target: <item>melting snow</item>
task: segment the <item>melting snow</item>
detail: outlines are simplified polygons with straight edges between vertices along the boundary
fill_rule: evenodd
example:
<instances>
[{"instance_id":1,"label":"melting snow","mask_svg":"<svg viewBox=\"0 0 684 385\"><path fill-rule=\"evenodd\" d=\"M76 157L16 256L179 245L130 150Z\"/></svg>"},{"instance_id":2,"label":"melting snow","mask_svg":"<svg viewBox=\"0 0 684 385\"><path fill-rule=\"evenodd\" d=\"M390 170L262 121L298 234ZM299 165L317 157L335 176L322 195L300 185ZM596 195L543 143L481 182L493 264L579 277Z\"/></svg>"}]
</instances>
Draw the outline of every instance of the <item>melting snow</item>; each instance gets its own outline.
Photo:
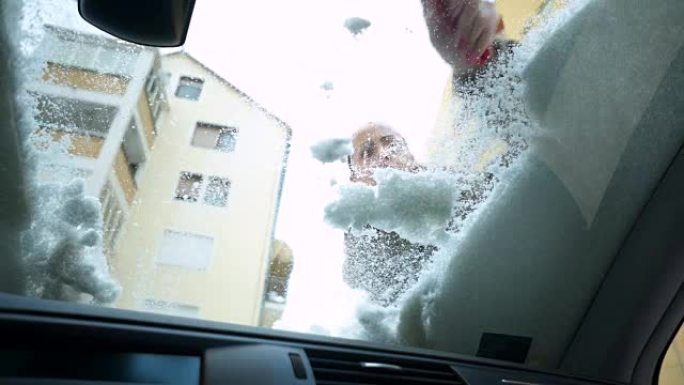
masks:
<instances>
[{"instance_id":1,"label":"melting snow","mask_svg":"<svg viewBox=\"0 0 684 385\"><path fill-rule=\"evenodd\" d=\"M67 185L55 184L44 184L34 187L34 197L33 218L30 229L22 235L22 245L27 276L27 294L47 299L78 301L93 299L96 303L109 304L117 298L120 289L117 283L109 276L106 257L102 250L102 227L101 206L98 200L84 195L84 180L78 179Z\"/></svg>"},{"instance_id":2,"label":"melting snow","mask_svg":"<svg viewBox=\"0 0 684 385\"><path fill-rule=\"evenodd\" d=\"M375 178L378 183L376 188L356 183L341 186L339 199L325 208L325 219L334 226L345 231L349 229L361 230L367 225L387 231L394 231L407 240L417 243L440 244L448 238L446 230L448 224L451 219L459 182L456 177L445 172L425 172L413 173L391 169L384 169L376 171Z\"/></svg>"},{"instance_id":3,"label":"melting snow","mask_svg":"<svg viewBox=\"0 0 684 385\"><path fill-rule=\"evenodd\" d=\"M351 155L353 151L350 139L329 139L320 142L311 147L312 156L323 163L329 163L337 161L346 156Z\"/></svg>"}]
</instances>

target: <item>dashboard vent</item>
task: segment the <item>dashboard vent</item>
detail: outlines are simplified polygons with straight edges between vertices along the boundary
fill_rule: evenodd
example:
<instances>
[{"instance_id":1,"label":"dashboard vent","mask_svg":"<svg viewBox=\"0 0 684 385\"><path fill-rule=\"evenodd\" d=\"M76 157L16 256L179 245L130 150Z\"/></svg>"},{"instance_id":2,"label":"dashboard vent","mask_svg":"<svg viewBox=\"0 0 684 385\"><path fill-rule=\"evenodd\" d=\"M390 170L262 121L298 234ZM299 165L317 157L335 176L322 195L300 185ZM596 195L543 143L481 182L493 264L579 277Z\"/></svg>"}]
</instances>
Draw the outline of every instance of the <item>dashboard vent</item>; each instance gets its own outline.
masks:
<instances>
[{"instance_id":1,"label":"dashboard vent","mask_svg":"<svg viewBox=\"0 0 684 385\"><path fill-rule=\"evenodd\" d=\"M466 385L465 381L454 371L450 365L418 359L397 358L396 356L374 355L359 354L344 352L306 349L306 352L313 370L317 385Z\"/></svg>"}]
</instances>

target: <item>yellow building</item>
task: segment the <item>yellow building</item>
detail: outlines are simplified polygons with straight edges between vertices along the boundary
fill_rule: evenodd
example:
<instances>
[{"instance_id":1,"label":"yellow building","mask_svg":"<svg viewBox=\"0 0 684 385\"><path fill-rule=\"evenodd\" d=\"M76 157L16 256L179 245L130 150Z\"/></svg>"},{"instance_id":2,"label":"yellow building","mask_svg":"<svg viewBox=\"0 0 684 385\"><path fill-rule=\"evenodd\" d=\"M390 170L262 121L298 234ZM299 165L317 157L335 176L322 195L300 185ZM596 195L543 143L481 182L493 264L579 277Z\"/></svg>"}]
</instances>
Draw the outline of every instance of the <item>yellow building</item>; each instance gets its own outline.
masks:
<instances>
[{"instance_id":1,"label":"yellow building","mask_svg":"<svg viewBox=\"0 0 684 385\"><path fill-rule=\"evenodd\" d=\"M557 0L498 0L496 4L498 10L502 15L504 19L506 27L506 33L508 38L516 40L520 40L529 25L533 22L534 18L545 5L557 2Z\"/></svg>"},{"instance_id":2,"label":"yellow building","mask_svg":"<svg viewBox=\"0 0 684 385\"><path fill-rule=\"evenodd\" d=\"M161 72L166 79L169 109L157 125L157 138L145 168L132 211L113 261L113 272L123 286L123 292L118 303L119 307L197 317L204 319L252 325L259 323L270 258L272 236L289 145L290 131L288 126L266 111L233 86L186 53L180 52L161 57Z\"/></svg>"},{"instance_id":3,"label":"yellow building","mask_svg":"<svg viewBox=\"0 0 684 385\"><path fill-rule=\"evenodd\" d=\"M38 181L64 183L78 177L86 180L86 194L100 198L103 206L104 232L103 246L109 258L113 255L124 223L127 218L155 138L154 117L159 118L165 110L163 95L159 92L149 92L159 88L157 51L125 43L103 36L82 33L46 24L42 41L34 54L41 58L42 66L27 90L35 99L35 126L30 138L36 150Z\"/></svg>"},{"instance_id":4,"label":"yellow building","mask_svg":"<svg viewBox=\"0 0 684 385\"><path fill-rule=\"evenodd\" d=\"M124 43L105 36L79 32L55 26L45 26L45 37L36 52L44 64L27 89L36 100L35 128L30 137L37 150L37 176L39 181L64 183L76 178L86 179L86 194L101 198L104 223L103 244L111 271L124 289L115 306L254 325L260 322L262 305L274 302L265 300L265 286L276 281L268 277L273 232L289 143L290 129L234 87L184 52L160 57L158 51Z\"/></svg>"},{"instance_id":5,"label":"yellow building","mask_svg":"<svg viewBox=\"0 0 684 385\"><path fill-rule=\"evenodd\" d=\"M684 384L684 328L679 330L679 331L668 350L663 360L658 382L659 385L679 385Z\"/></svg>"}]
</instances>

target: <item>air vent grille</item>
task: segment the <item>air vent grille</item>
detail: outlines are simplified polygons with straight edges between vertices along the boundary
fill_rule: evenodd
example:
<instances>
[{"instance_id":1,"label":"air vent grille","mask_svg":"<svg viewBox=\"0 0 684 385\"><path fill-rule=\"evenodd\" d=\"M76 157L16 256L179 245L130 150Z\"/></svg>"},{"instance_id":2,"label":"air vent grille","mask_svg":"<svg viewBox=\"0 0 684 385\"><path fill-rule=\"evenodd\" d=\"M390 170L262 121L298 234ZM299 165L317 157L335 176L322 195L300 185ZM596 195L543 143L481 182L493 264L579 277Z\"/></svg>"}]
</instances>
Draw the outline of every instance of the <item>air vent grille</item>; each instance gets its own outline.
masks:
<instances>
[{"instance_id":1,"label":"air vent grille","mask_svg":"<svg viewBox=\"0 0 684 385\"><path fill-rule=\"evenodd\" d=\"M463 379L454 371L450 365L417 359L397 358L393 356L356 354L353 353L310 349L306 351L313 370L317 385L465 385Z\"/></svg>"}]
</instances>

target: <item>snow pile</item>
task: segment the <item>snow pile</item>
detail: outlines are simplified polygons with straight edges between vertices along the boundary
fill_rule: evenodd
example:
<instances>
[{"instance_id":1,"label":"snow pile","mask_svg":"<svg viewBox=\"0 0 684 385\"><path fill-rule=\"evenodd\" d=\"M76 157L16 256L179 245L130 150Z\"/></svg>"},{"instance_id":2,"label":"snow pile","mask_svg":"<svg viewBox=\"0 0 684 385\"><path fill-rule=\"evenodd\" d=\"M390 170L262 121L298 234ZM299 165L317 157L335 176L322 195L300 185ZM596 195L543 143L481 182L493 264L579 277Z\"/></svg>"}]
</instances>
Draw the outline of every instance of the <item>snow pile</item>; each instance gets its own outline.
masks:
<instances>
[{"instance_id":1,"label":"snow pile","mask_svg":"<svg viewBox=\"0 0 684 385\"><path fill-rule=\"evenodd\" d=\"M329 163L337 161L353 153L352 145L350 139L329 139L320 142L311 147L311 152L314 158L323 163Z\"/></svg>"},{"instance_id":2,"label":"snow pile","mask_svg":"<svg viewBox=\"0 0 684 385\"><path fill-rule=\"evenodd\" d=\"M461 230L465 221L489 195L494 184L491 174L478 174L466 175L444 170L425 170L413 173L391 169L383 169L375 172L376 186L372 187L362 184L350 184L341 186L335 201L326 207L325 218L329 224L345 232L343 275L345 282L352 287L364 290L373 304L390 307L416 284L426 268L430 266L436 254L442 246L450 243L456 233Z\"/></svg>"},{"instance_id":3,"label":"snow pile","mask_svg":"<svg viewBox=\"0 0 684 385\"><path fill-rule=\"evenodd\" d=\"M84 181L76 179L68 185L46 184L36 186L33 195L33 219L30 229L23 234L22 242L27 280L27 294L41 298L74 301L87 301L92 298L93 302L100 304L111 304L118 296L120 289L116 282L106 274L108 270L106 257L102 250L102 227L101 206L98 199L84 196ZM85 298L80 294L87 294Z\"/></svg>"},{"instance_id":4,"label":"snow pile","mask_svg":"<svg viewBox=\"0 0 684 385\"><path fill-rule=\"evenodd\" d=\"M448 173L435 171L414 173L391 169L383 169L375 172L377 186L373 187L361 184L350 184L341 186L339 199L325 208L325 218L331 225L344 230L362 230L368 225L387 231L393 231L411 242L433 244L443 243L448 237L446 229L451 218L458 187L456 178Z\"/></svg>"}]
</instances>

